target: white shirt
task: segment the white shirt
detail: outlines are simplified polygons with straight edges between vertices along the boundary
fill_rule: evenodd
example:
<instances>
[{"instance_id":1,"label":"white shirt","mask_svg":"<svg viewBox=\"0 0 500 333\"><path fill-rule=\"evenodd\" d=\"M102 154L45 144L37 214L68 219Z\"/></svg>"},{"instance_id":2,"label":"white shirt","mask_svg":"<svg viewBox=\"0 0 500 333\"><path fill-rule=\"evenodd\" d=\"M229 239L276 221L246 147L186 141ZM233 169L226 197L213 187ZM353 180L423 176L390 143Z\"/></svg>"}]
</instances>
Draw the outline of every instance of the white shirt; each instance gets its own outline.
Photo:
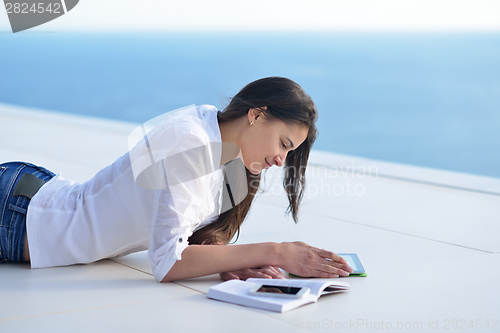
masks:
<instances>
[{"instance_id":1,"label":"white shirt","mask_svg":"<svg viewBox=\"0 0 500 333\"><path fill-rule=\"evenodd\" d=\"M31 200L27 214L27 232L29 243L31 268L39 268L93 262L101 259L121 256L134 252L149 249L148 254L156 280L161 281L188 245L187 239L196 230L218 218L220 211L222 196L223 170L220 166L220 149L210 149L214 145L221 144L221 136L217 118L217 108L205 105L173 112L164 120L150 130L136 145L112 164L98 172L92 179L81 184L63 178L60 173L46 183ZM197 158L211 158L213 168L199 176L201 162ZM200 149L207 153L199 155ZM152 160L158 163L152 165Z\"/></svg>"}]
</instances>

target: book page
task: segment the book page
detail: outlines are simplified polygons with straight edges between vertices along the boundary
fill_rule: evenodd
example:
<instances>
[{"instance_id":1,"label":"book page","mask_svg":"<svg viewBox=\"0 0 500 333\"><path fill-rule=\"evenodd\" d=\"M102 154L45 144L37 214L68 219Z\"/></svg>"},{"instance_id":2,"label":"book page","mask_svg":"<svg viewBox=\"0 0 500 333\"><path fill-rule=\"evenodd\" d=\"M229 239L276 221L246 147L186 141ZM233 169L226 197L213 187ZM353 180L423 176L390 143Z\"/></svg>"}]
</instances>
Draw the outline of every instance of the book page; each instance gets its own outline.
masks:
<instances>
[{"instance_id":1,"label":"book page","mask_svg":"<svg viewBox=\"0 0 500 333\"><path fill-rule=\"evenodd\" d=\"M244 305L269 310L281 312L287 311L305 304L316 302L317 296L310 294L305 295L303 298L297 299L281 298L277 297L259 296L250 295L248 292L256 283L238 280L229 280L218 285L211 287L207 295L207 297L242 305ZM270 280L265 278L266 282Z\"/></svg>"}]
</instances>

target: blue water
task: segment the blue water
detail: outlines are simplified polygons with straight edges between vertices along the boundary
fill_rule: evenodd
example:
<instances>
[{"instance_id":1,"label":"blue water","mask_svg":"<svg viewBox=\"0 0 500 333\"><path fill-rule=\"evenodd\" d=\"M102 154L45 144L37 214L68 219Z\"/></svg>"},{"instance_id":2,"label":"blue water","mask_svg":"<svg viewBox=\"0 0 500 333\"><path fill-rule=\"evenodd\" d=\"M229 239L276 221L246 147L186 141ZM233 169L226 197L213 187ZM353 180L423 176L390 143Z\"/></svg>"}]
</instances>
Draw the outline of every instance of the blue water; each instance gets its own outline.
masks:
<instances>
[{"instance_id":1,"label":"blue water","mask_svg":"<svg viewBox=\"0 0 500 333\"><path fill-rule=\"evenodd\" d=\"M315 149L370 158L496 177L500 177L500 33L391 33L280 33L31 33L0 33L0 101L72 113L143 122L164 112L190 104L212 104L221 108L226 100L247 83L262 77L275 75L288 77L298 82L314 99L320 111L318 126L320 133Z\"/></svg>"}]
</instances>

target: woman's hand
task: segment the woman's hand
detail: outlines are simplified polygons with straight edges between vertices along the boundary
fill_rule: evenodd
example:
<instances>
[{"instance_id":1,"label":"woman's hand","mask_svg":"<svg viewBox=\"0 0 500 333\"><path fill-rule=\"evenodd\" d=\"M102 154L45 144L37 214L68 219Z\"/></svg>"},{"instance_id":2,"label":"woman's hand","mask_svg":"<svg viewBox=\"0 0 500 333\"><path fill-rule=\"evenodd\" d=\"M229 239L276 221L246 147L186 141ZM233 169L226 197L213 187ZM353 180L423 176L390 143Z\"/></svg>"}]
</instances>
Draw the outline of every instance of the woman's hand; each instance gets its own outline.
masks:
<instances>
[{"instance_id":1,"label":"woman's hand","mask_svg":"<svg viewBox=\"0 0 500 333\"><path fill-rule=\"evenodd\" d=\"M303 277L335 278L341 276L347 276L354 270L348 265L347 261L333 252L313 247L305 243L296 241L298 242L290 242L280 243L279 255L279 267L290 273Z\"/></svg>"},{"instance_id":2,"label":"woman's hand","mask_svg":"<svg viewBox=\"0 0 500 333\"><path fill-rule=\"evenodd\" d=\"M227 280L237 279L241 280L245 280L249 278L259 278L280 279L284 279L282 272L275 266L264 266L250 269L244 269L236 271L224 272L219 274L222 280L226 281Z\"/></svg>"}]
</instances>

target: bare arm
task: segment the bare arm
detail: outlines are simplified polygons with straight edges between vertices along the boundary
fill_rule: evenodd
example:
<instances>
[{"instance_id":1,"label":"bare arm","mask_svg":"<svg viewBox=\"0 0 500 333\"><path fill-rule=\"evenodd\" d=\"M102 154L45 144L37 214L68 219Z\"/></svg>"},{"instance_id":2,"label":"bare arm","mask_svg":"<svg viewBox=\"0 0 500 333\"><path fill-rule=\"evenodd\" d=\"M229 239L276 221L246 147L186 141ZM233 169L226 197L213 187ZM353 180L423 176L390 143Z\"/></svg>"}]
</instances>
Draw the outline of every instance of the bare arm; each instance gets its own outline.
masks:
<instances>
[{"instance_id":1,"label":"bare arm","mask_svg":"<svg viewBox=\"0 0 500 333\"><path fill-rule=\"evenodd\" d=\"M277 253L276 247L279 245L275 243L259 243L255 244L251 244L224 246L210 245L189 245L182 253L182 259L177 261L161 282L166 282L176 280L196 277L229 271L239 270L244 268L255 267L263 265L271 265L277 260L268 253Z\"/></svg>"},{"instance_id":2,"label":"bare arm","mask_svg":"<svg viewBox=\"0 0 500 333\"><path fill-rule=\"evenodd\" d=\"M301 276L320 277L337 277L341 275L347 276L352 270L344 259L329 251L318 249L301 242L275 243L263 243L223 246L211 245L189 245L182 253L182 259L177 261L161 282L166 282L195 277L262 266L277 266L287 271Z\"/></svg>"}]
</instances>

